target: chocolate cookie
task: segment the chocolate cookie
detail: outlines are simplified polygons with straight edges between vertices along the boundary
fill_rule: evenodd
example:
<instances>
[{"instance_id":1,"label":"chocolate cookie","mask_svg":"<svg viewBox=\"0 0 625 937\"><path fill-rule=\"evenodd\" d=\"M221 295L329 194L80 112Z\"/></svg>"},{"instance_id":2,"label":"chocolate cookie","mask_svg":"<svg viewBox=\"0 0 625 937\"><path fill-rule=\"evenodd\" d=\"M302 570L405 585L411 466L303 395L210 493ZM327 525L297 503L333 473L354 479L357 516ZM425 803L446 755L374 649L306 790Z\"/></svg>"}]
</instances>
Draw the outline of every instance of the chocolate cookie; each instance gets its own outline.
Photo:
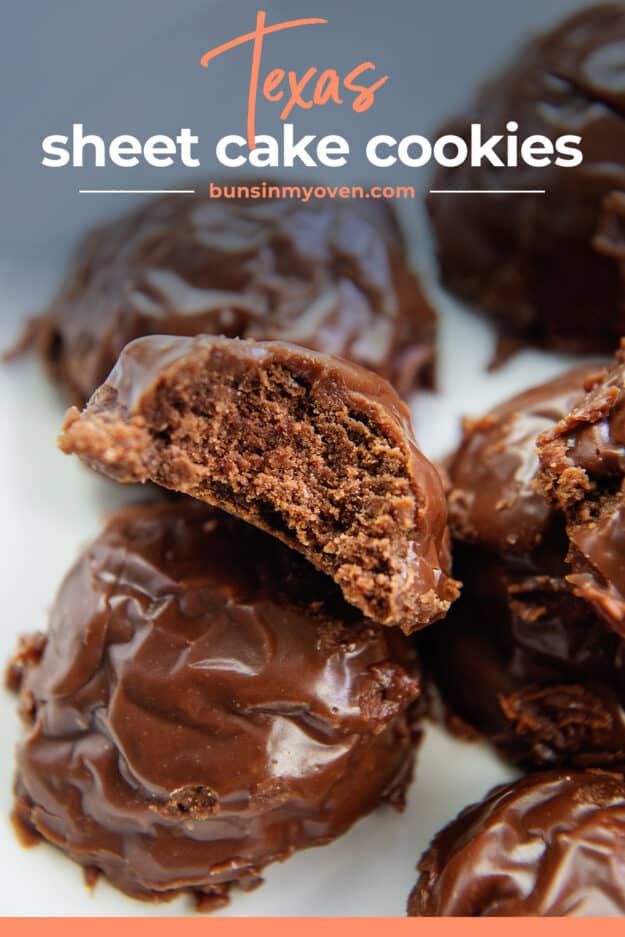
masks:
<instances>
[{"instance_id":1,"label":"chocolate cookie","mask_svg":"<svg viewBox=\"0 0 625 937\"><path fill-rule=\"evenodd\" d=\"M420 877L408 900L408 916L620 916L625 914L625 780L622 773L596 769L579 772L552 771L527 776L512 784L495 788L483 802L469 807L436 836L419 864Z\"/></svg>"},{"instance_id":2,"label":"chocolate cookie","mask_svg":"<svg viewBox=\"0 0 625 937\"><path fill-rule=\"evenodd\" d=\"M206 908L225 903L231 885L253 888L266 864L288 857L295 849L329 842L384 800L400 807L412 770L416 734L413 702L420 694L413 653L398 631L377 628L344 603L336 586L273 538L189 499L128 508L116 514L67 575L53 607L47 635L24 641L10 671L10 684L21 689L20 706L27 732L17 754L15 820L26 837L44 837L86 868L90 882L100 873L133 898L161 901L188 891Z\"/></svg>"},{"instance_id":3,"label":"chocolate cookie","mask_svg":"<svg viewBox=\"0 0 625 937\"><path fill-rule=\"evenodd\" d=\"M570 546L563 512L546 500L537 486L539 466L536 448L538 434L556 426L584 396L585 388L601 378L601 369L586 368L573 370L558 379L514 397L481 419L467 423L464 439L450 464L450 524L454 541L454 572L464 581L463 595L446 620L426 637L424 647L432 674L451 714L486 735L508 757L529 766L561 764L604 765L625 760L625 644L571 580L571 568L567 560Z\"/></svg>"},{"instance_id":4,"label":"chocolate cookie","mask_svg":"<svg viewBox=\"0 0 625 937\"><path fill-rule=\"evenodd\" d=\"M83 241L62 288L31 332L54 378L63 384L72 401L81 406L106 378L126 342L147 334L193 335L202 333L290 341L348 358L381 374L395 385L400 395L433 383L436 318L407 263L398 226L387 202L319 199L303 203L296 199L212 199L207 188L192 196L163 196L90 233Z\"/></svg>"},{"instance_id":5,"label":"chocolate cookie","mask_svg":"<svg viewBox=\"0 0 625 937\"><path fill-rule=\"evenodd\" d=\"M541 435L538 442L541 465L540 480L543 492L565 514L569 549L567 559L572 572L566 577L574 593L592 604L621 637L625 639L625 340L623 340L614 367L597 378L588 395L550 430Z\"/></svg>"},{"instance_id":6,"label":"chocolate cookie","mask_svg":"<svg viewBox=\"0 0 625 937\"><path fill-rule=\"evenodd\" d=\"M472 122L481 124L483 137L506 134L508 121L518 126L518 139L541 133L552 141L566 134L580 135L583 160L579 166L541 166L472 167L469 160L459 167L438 169L432 186L437 189L545 189L547 195L429 196L429 209L437 241L442 279L451 289L474 302L495 319L503 334L518 341L577 351L612 350L625 330L625 287L622 240L617 238L619 193L625 191L625 9L622 4L596 5L580 12L523 48L515 60L483 88L472 108L443 130L469 140ZM505 160L503 144L497 150Z\"/></svg>"},{"instance_id":7,"label":"chocolate cookie","mask_svg":"<svg viewBox=\"0 0 625 937\"><path fill-rule=\"evenodd\" d=\"M438 472L416 448L407 409L389 385L379 377L347 361L284 343L208 337L180 338L153 336L136 340L125 348L107 382L98 390L83 413L70 409L60 444L65 453L76 453L98 470L124 483L151 481L205 501L258 526L304 554L312 564L335 579L346 599L379 624L398 625L407 633L443 617L457 593L457 585L449 576L449 551L445 497Z\"/></svg>"}]
</instances>

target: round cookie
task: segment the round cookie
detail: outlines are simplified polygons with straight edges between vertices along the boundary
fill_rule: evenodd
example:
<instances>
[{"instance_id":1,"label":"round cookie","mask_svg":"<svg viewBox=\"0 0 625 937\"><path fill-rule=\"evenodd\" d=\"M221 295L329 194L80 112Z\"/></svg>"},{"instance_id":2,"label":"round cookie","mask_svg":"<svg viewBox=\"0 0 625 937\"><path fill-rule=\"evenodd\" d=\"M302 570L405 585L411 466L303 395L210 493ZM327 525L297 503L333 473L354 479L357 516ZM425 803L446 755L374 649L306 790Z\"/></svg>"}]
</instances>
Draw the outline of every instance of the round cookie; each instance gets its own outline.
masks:
<instances>
[{"instance_id":1,"label":"round cookie","mask_svg":"<svg viewBox=\"0 0 625 937\"><path fill-rule=\"evenodd\" d=\"M508 134L507 123L515 121L519 141L537 133L553 141L563 135L580 135L583 160L579 166L557 166L553 160L546 167L471 165L437 169L433 189L545 189L547 195L430 196L428 205L436 238L443 282L494 318L506 339L575 351L612 350L625 330L625 278L622 193L625 189L625 87L622 80L625 43L625 6L593 4L527 45L508 66L482 89L474 105L442 131L470 140L471 124L481 124L483 138ZM503 142L497 150L505 161Z\"/></svg>"},{"instance_id":2,"label":"round cookie","mask_svg":"<svg viewBox=\"0 0 625 937\"><path fill-rule=\"evenodd\" d=\"M531 767L561 764L606 765L625 760L625 644L571 583L571 568L567 560L570 545L562 512L546 500L537 485L539 470L536 437L558 424L584 396L585 388L601 378L602 370L587 368L572 371L555 380L512 398L481 419L467 424L463 441L449 466L451 488L449 496L450 524L454 541L454 572L463 582L463 594L445 621L424 638L423 646L432 676L456 725L459 721L487 736L509 759Z\"/></svg>"},{"instance_id":3,"label":"round cookie","mask_svg":"<svg viewBox=\"0 0 625 937\"><path fill-rule=\"evenodd\" d=\"M383 801L400 806L413 769L419 687L413 652L398 631L377 628L344 603L335 585L274 539L192 500L129 507L112 517L103 533L86 549L64 581L52 610L48 634L24 641L10 671L10 684L19 689L26 734L18 749L14 817L26 837L44 837L86 868L91 880L99 872L131 897L159 901L190 892L203 908L224 904L231 886L254 887L263 867L301 848L329 842Z\"/></svg>"},{"instance_id":4,"label":"round cookie","mask_svg":"<svg viewBox=\"0 0 625 937\"><path fill-rule=\"evenodd\" d=\"M344 356L383 375L404 395L419 386L433 386L436 318L407 263L397 223L387 203L379 201L316 199L305 203L295 198L211 198L207 187L190 196L163 196L89 233L82 242L63 286L30 332L55 379L62 383L72 402L82 406L108 375L125 343L146 334L196 335L201 333L294 341L313 349Z\"/></svg>"},{"instance_id":5,"label":"round cookie","mask_svg":"<svg viewBox=\"0 0 625 937\"><path fill-rule=\"evenodd\" d=\"M416 447L408 409L385 380L351 362L287 343L197 336L193 338L148 336L127 345L105 384L94 395L85 410L69 409L60 443L64 452L77 454L92 467L123 483L152 482L207 502L273 534L337 581L346 599L377 623L401 627L407 634L443 617L459 590L449 575L450 558L446 500L438 471Z\"/></svg>"},{"instance_id":6,"label":"round cookie","mask_svg":"<svg viewBox=\"0 0 625 937\"><path fill-rule=\"evenodd\" d=\"M552 771L527 776L514 783L496 788L480 803L470 806L437 835L419 863L420 877L408 900L408 916L621 916L625 914L625 780L622 773L596 769L579 772Z\"/></svg>"}]
</instances>

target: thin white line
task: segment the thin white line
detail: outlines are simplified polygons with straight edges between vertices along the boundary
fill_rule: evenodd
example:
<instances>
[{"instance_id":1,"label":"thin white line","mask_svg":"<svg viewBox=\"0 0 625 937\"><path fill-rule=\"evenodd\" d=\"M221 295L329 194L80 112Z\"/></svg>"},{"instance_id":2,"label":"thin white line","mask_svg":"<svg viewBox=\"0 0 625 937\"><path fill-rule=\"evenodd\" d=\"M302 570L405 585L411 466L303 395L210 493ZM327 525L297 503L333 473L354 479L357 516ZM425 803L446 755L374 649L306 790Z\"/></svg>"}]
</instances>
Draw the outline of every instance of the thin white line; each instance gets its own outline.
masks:
<instances>
[{"instance_id":1,"label":"thin white line","mask_svg":"<svg viewBox=\"0 0 625 937\"><path fill-rule=\"evenodd\" d=\"M516 189L512 190L429 190L431 194L450 194L459 195L463 194L474 195L491 195L514 194L546 194L546 189L532 189L528 190Z\"/></svg>"},{"instance_id":2,"label":"thin white line","mask_svg":"<svg viewBox=\"0 0 625 937\"><path fill-rule=\"evenodd\" d=\"M186 189L169 189L165 190L147 189L79 189L79 194L195 194L196 190Z\"/></svg>"}]
</instances>

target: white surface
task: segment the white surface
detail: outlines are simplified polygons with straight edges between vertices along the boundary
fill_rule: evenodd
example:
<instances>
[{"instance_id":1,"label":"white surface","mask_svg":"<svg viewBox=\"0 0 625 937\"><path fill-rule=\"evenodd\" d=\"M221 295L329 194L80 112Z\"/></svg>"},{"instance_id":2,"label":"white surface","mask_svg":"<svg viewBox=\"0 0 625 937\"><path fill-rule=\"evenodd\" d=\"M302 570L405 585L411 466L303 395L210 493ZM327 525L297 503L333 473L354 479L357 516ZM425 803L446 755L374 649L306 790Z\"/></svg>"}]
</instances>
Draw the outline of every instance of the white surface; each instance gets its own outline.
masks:
<instances>
[{"instance_id":1,"label":"white surface","mask_svg":"<svg viewBox=\"0 0 625 937\"><path fill-rule=\"evenodd\" d=\"M79 201L75 188L95 179L84 174L47 176L36 163L36 141L65 122L84 118L99 131L158 127L207 124L217 106L206 90L185 108L180 107L197 89L197 77L189 65L173 83L164 63L210 47L213 34L218 40L249 28L252 3L186 2L184 16L174 3L124 1L122 19L118 0L103 5L64 0L47 6L27 1L14 7L14 28L5 30L6 48L0 60L4 89L22 86L29 90L29 106L18 105L9 115L7 135L16 145L4 151L4 223L0 235L0 344L16 332L18 320L47 300L77 234L97 219L122 209L127 202ZM98 532L103 514L129 496L129 491L99 479L54 449L64 406L31 359L0 368L0 512L1 526L0 555L0 662L10 657L18 634L42 628L56 588L80 547ZM464 806L513 774L484 746L461 743L431 728L419 756L417 777L404 815L385 809L364 820L336 844L300 854L266 871L266 884L252 894L235 894L224 915L403 915L417 860L434 833ZM454 109L479 74L485 74L530 27L546 23L577 4L568 0L530 0L523 4L498 0L394 2L398 35L384 35L388 4L364 6L350 2L316 5L315 15L329 15L338 30L324 39L324 52L333 57L357 13L359 27L349 50L359 62L371 48L383 50L395 77L395 96L371 126L402 130L429 125ZM416 432L426 454L439 458L455 443L461 414L476 414L519 389L548 378L566 366L565 358L525 351L494 376L483 371L493 348L489 326L464 311L436 285L427 234L417 229L414 205L404 205L417 263L440 314L440 395L421 395L414 403ZM14 746L18 730L14 698L3 692L0 711L0 914L59 915L172 915L192 913L187 899L156 907L128 899L101 881L92 896L83 885L80 869L48 845L25 851L16 842L9 822ZM272 6L272 20L311 14L306 4L278 1ZM121 172L96 178L99 185L131 182ZM141 84L140 60L150 65L152 85ZM344 132L342 114L337 128L349 135L357 130L352 116ZM303 44L295 46L294 56L312 57ZM68 22L84 33L76 42ZM159 177L159 182L180 183L179 178ZM422 91L414 103L409 86Z\"/></svg>"}]
</instances>

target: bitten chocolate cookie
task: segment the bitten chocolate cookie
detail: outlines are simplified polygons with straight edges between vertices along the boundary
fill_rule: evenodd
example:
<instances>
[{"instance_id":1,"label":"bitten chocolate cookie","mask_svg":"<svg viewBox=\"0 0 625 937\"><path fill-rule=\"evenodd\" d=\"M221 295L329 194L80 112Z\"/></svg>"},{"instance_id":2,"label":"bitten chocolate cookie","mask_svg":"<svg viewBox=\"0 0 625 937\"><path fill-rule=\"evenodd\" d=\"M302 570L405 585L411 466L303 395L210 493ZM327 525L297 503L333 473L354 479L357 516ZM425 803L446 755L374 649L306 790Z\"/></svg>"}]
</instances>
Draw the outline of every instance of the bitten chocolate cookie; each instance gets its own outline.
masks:
<instances>
[{"instance_id":1,"label":"bitten chocolate cookie","mask_svg":"<svg viewBox=\"0 0 625 937\"><path fill-rule=\"evenodd\" d=\"M126 347L109 378L81 414L70 409L60 445L109 476L125 483L151 481L211 503L269 532L304 554L312 564L335 579L346 599L379 624L396 625L408 633L443 616L457 594L457 585L449 576L450 562L445 498L438 472L416 448L407 409L387 382L356 365L289 344L199 336L191 339L154 336L137 340Z\"/></svg>"},{"instance_id":2,"label":"bitten chocolate cookie","mask_svg":"<svg viewBox=\"0 0 625 937\"><path fill-rule=\"evenodd\" d=\"M625 644L571 580L571 568L567 560L570 547L563 512L546 501L536 485L539 466L536 448L538 435L559 423L584 396L585 388L600 380L603 371L589 368L574 370L556 380L512 398L481 419L467 423L464 439L450 464L450 524L454 541L454 572L464 581L463 594L446 621L427 634L423 645L431 671L450 713L485 735L508 757L529 766L561 764L604 765L625 760Z\"/></svg>"},{"instance_id":3,"label":"bitten chocolate cookie","mask_svg":"<svg viewBox=\"0 0 625 937\"><path fill-rule=\"evenodd\" d=\"M570 773L555 771L526 776L515 783L495 788L483 802L469 807L437 835L419 863L420 877L408 900L408 916L622 916L625 912L625 781L622 773L596 769Z\"/></svg>"},{"instance_id":4,"label":"bitten chocolate cookie","mask_svg":"<svg viewBox=\"0 0 625 937\"><path fill-rule=\"evenodd\" d=\"M402 395L420 386L432 387L434 376L436 318L406 260L401 235L387 202L319 199L304 203L296 199L211 199L208 189L194 195L162 197L90 233L81 244L65 283L41 318L35 322L33 336L54 378L63 384L72 401L82 406L107 376L126 342L146 334L196 335L201 333L293 341L311 348L349 358L385 376Z\"/></svg>"},{"instance_id":5,"label":"bitten chocolate cookie","mask_svg":"<svg viewBox=\"0 0 625 937\"><path fill-rule=\"evenodd\" d=\"M443 280L452 290L470 299L495 319L504 335L518 341L578 351L611 351L625 332L625 282L622 237L616 235L623 216L618 193L625 191L625 8L622 4L592 5L526 46L509 66L483 88L474 105L444 130L469 140L472 122L482 125L483 137L507 134L510 120L518 126L519 140L538 133L554 141L561 135L580 135L583 160L579 166L551 165L533 168L526 165L495 167L488 165L437 169L433 189L545 189L547 195L429 196L429 204ZM496 148L505 161L505 143Z\"/></svg>"},{"instance_id":6,"label":"bitten chocolate cookie","mask_svg":"<svg viewBox=\"0 0 625 937\"><path fill-rule=\"evenodd\" d=\"M571 571L566 578L574 593L592 604L621 637L625 639L625 340L622 340L615 366L598 379L586 397L553 427L539 438L540 480L544 494L565 514L569 549L567 558Z\"/></svg>"},{"instance_id":7,"label":"bitten chocolate cookie","mask_svg":"<svg viewBox=\"0 0 625 937\"><path fill-rule=\"evenodd\" d=\"M197 502L183 500L128 508L116 514L67 575L53 607L47 636L24 641L10 671L10 684L21 689L20 706L27 733L18 750L14 816L27 838L44 837L86 868L90 881L99 872L132 897L158 901L191 892L204 909L225 903L231 885L253 888L263 867L301 848L329 842L384 800L401 807L412 770L416 736L414 702L419 693L412 651L400 632L374 627L343 601L337 586L273 538Z\"/></svg>"}]
</instances>

